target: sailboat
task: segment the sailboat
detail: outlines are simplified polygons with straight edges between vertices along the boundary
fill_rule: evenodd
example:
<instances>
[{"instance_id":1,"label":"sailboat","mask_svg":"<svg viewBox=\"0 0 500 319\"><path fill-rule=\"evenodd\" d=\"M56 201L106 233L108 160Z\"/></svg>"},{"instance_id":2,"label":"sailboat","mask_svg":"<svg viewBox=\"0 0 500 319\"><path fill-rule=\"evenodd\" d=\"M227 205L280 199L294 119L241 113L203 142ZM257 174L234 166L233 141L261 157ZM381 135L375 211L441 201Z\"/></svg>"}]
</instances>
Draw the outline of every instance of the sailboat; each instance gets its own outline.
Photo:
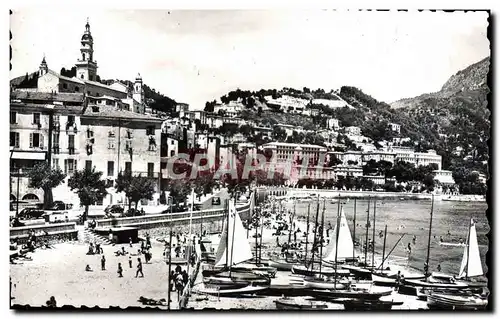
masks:
<instances>
[{"instance_id":1,"label":"sailboat","mask_svg":"<svg viewBox=\"0 0 500 319\"><path fill-rule=\"evenodd\" d=\"M216 253L214 269L207 269L202 271L204 278L204 283L228 287L240 286L244 283L251 284L255 284L267 286L270 284L270 279L260 274L255 273L248 269L238 266L247 261L251 260L253 257L250 245L246 237L246 233L241 220L233 202L230 202L227 220L224 226L220 242Z\"/></svg>"},{"instance_id":2,"label":"sailboat","mask_svg":"<svg viewBox=\"0 0 500 319\"><path fill-rule=\"evenodd\" d=\"M458 289L464 289L469 287L467 283L455 281L454 277L448 275L435 273L430 275L428 271L429 263L430 247L432 226L434 203L434 195L432 198L430 220L428 239L427 255L426 260L425 279L419 280L407 279L403 279L404 287L403 292L408 286L413 287L421 287L431 289L435 288ZM477 247L477 256L479 259L479 251ZM468 263L468 257L465 257L466 263ZM477 263L475 263L473 267L477 267ZM469 268L464 266L464 270ZM476 239L476 248L477 246L477 237ZM474 229L474 236L475 234L475 227ZM477 272L477 269L473 270ZM462 265L464 262L462 260ZM461 268L461 273L463 270ZM480 258L479 261L480 266ZM482 274L482 267L481 272Z\"/></svg>"}]
</instances>

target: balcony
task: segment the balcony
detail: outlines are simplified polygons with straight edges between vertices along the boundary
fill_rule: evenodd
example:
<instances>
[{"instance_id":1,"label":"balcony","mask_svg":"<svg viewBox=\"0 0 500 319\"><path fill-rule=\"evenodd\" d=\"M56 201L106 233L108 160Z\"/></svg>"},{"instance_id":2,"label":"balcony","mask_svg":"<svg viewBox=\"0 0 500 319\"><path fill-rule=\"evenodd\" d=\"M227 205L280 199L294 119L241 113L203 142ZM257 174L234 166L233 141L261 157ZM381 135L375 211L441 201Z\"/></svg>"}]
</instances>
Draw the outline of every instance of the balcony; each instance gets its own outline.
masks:
<instances>
[{"instance_id":1,"label":"balcony","mask_svg":"<svg viewBox=\"0 0 500 319\"><path fill-rule=\"evenodd\" d=\"M68 147L68 154L71 155L75 155L75 148L73 147Z\"/></svg>"},{"instance_id":2,"label":"balcony","mask_svg":"<svg viewBox=\"0 0 500 319\"><path fill-rule=\"evenodd\" d=\"M58 154L60 153L60 149L58 145L56 146L54 146L52 152L53 150L53 154Z\"/></svg>"}]
</instances>

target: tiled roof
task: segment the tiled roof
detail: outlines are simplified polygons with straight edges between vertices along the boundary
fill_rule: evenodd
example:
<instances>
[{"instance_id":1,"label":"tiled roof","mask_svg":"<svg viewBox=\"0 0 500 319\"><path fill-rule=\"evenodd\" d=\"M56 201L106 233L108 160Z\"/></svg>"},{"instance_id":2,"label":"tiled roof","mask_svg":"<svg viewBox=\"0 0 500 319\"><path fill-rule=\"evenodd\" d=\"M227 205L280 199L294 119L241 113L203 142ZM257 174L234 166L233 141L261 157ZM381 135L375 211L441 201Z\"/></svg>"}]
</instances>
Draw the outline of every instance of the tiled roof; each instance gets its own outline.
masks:
<instances>
[{"instance_id":1,"label":"tiled roof","mask_svg":"<svg viewBox=\"0 0 500 319\"><path fill-rule=\"evenodd\" d=\"M84 82L79 79L75 77L71 78L64 76L54 71L49 69L48 72L56 76L61 79L72 82L84 85Z\"/></svg>"},{"instance_id":2,"label":"tiled roof","mask_svg":"<svg viewBox=\"0 0 500 319\"><path fill-rule=\"evenodd\" d=\"M84 99L84 95L81 93L57 93L43 92L21 91L12 91L11 94L11 99L28 100L45 100L49 102L55 101L66 102L82 102L83 104Z\"/></svg>"},{"instance_id":3,"label":"tiled roof","mask_svg":"<svg viewBox=\"0 0 500 319\"><path fill-rule=\"evenodd\" d=\"M159 118L144 114L140 114L135 112L124 110L120 110L113 106L101 105L89 105L85 111L83 115L87 117L106 118L115 118L137 120L147 120L155 122L162 122L163 120ZM97 106L100 110L97 112L93 112L92 106Z\"/></svg>"}]
</instances>

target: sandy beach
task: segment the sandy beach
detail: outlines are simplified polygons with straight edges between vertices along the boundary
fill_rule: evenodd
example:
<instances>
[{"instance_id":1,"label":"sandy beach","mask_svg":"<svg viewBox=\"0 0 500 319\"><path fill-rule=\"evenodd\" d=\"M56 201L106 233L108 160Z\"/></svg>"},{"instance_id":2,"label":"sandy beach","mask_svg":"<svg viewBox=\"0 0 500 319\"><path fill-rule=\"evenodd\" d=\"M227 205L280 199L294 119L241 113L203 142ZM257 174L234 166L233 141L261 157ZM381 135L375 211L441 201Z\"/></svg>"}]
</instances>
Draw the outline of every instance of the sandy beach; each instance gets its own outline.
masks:
<instances>
[{"instance_id":1,"label":"sandy beach","mask_svg":"<svg viewBox=\"0 0 500 319\"><path fill-rule=\"evenodd\" d=\"M152 239L152 260L147 264L142 256L144 278L135 278L137 256L132 256L133 268L129 268L128 256L115 257L114 252L124 246L127 251L137 252L140 244L134 244L132 249L127 245L103 246L104 253L106 260L106 270L101 270L101 255L86 255L88 245L66 243L55 245L53 249L38 250L30 255L33 261L25 261L21 264L11 264L12 290L13 299L12 304L39 306L45 305L50 296L55 296L58 306L68 305L93 307L97 306L104 308L111 306L127 307L132 306L144 306L138 300L140 296L156 299L167 298L168 272L168 265L164 262L162 244ZM171 309L178 308L176 291L172 296ZM123 278L118 277L117 268L120 261L123 268ZM86 272L85 268L87 264L92 268L93 272Z\"/></svg>"}]
</instances>

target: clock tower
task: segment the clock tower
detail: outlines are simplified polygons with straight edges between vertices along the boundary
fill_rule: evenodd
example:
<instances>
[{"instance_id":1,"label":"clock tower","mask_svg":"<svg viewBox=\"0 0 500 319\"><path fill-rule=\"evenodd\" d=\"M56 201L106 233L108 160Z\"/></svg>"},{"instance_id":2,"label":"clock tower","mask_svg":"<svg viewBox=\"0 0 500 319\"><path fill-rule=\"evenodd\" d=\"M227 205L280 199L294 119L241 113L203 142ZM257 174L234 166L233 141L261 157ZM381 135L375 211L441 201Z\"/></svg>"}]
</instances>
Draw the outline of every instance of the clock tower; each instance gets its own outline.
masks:
<instances>
[{"instance_id":1,"label":"clock tower","mask_svg":"<svg viewBox=\"0 0 500 319\"><path fill-rule=\"evenodd\" d=\"M87 18L87 22L85 26L85 31L81 39L81 49L80 47L81 54L81 58L77 60L76 67L77 68L76 75L77 79L96 81L97 71L97 63L93 59L93 52L94 54L93 45L93 39L90 30L90 26Z\"/></svg>"}]
</instances>

